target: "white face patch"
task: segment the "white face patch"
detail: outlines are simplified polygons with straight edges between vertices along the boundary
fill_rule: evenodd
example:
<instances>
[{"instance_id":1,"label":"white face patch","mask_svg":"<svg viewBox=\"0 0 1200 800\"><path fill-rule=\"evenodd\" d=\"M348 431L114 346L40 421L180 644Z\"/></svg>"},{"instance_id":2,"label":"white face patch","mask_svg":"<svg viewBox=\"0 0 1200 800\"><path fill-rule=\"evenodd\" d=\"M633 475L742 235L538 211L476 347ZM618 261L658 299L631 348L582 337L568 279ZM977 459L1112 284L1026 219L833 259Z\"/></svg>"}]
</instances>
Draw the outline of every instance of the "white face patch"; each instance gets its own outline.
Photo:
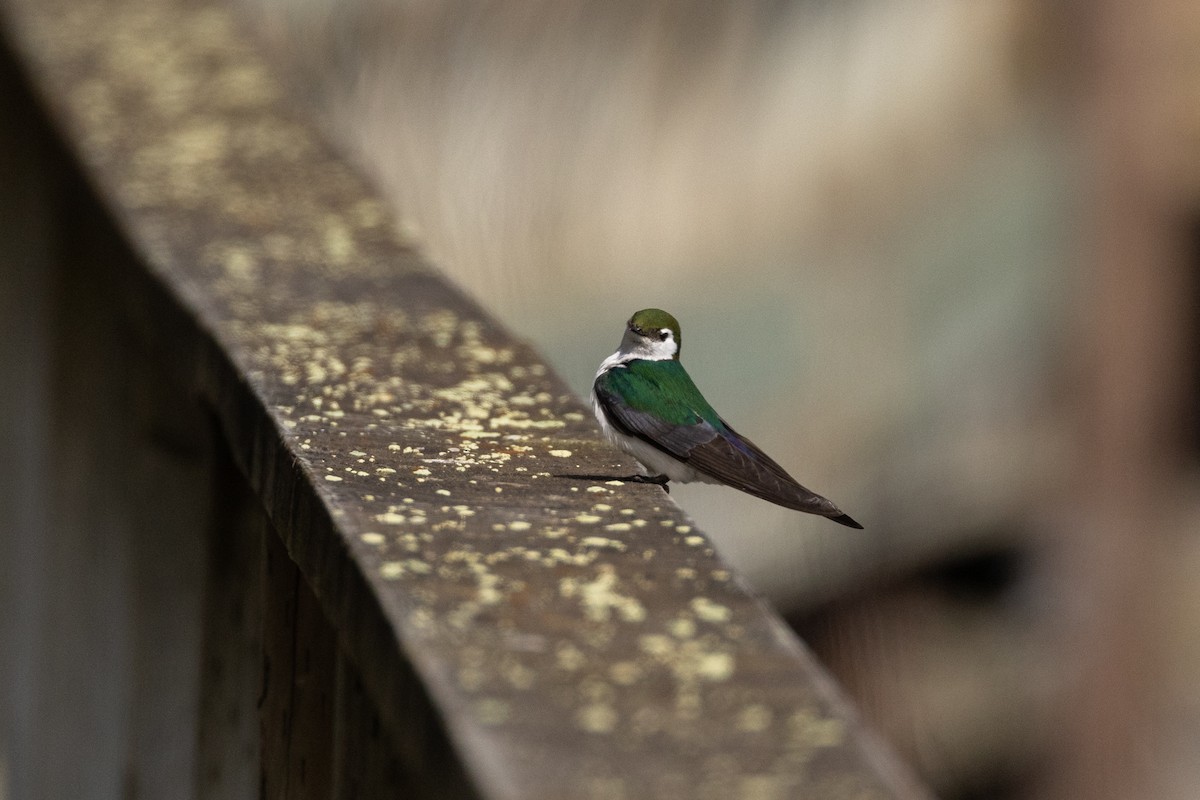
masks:
<instances>
[{"instance_id":1,"label":"white face patch","mask_svg":"<svg viewBox=\"0 0 1200 800\"><path fill-rule=\"evenodd\" d=\"M596 377L611 369L633 360L647 360L654 361L675 359L679 350L679 345L671 328L662 328L653 330L647 335L640 334L628 326L624 333L618 350L602 361Z\"/></svg>"},{"instance_id":2,"label":"white face patch","mask_svg":"<svg viewBox=\"0 0 1200 800\"><path fill-rule=\"evenodd\" d=\"M678 345L670 328L665 328L646 335L641 335L630 329L626 330L617 354L621 360L643 359L648 360L669 360L674 358L678 350Z\"/></svg>"}]
</instances>

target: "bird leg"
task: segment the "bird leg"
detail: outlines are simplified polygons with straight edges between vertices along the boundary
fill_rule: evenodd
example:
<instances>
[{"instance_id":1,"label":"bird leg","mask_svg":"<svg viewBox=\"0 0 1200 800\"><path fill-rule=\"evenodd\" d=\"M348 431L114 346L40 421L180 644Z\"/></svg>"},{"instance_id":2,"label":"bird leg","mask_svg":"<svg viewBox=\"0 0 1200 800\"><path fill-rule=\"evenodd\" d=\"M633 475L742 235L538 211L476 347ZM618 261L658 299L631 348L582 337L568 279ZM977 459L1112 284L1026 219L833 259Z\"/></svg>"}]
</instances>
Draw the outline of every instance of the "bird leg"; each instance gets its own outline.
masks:
<instances>
[{"instance_id":1,"label":"bird leg","mask_svg":"<svg viewBox=\"0 0 1200 800\"><path fill-rule=\"evenodd\" d=\"M666 493L670 492L668 484L670 479L667 475L663 474L651 476L638 474L618 479L627 482L655 484L663 488Z\"/></svg>"},{"instance_id":2,"label":"bird leg","mask_svg":"<svg viewBox=\"0 0 1200 800\"><path fill-rule=\"evenodd\" d=\"M617 481L654 484L662 487L665 492L670 493L668 483L670 479L667 475L646 476L638 474L629 476L622 476L555 473L553 477L570 478L580 480L605 481Z\"/></svg>"}]
</instances>

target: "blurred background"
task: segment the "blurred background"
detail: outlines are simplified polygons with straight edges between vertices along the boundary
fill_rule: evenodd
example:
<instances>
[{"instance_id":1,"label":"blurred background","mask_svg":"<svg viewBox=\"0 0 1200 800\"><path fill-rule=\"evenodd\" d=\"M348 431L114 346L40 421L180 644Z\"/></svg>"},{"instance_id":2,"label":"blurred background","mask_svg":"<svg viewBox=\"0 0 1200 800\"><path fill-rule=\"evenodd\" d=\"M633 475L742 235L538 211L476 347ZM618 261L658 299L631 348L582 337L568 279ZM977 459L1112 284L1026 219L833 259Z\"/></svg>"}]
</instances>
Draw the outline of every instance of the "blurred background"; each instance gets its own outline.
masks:
<instances>
[{"instance_id":1,"label":"blurred background","mask_svg":"<svg viewBox=\"0 0 1200 800\"><path fill-rule=\"evenodd\" d=\"M867 525L859 534L713 486L681 487L672 494L809 641L876 724L947 798L1200 797L1200 588L1196 323L1200 292L1200 6L1189 2L1040 4L1019 0L958 4L892 0L706 3L239 0L300 94L393 202L401 227L444 270L547 356L582 396L634 309L663 306L682 321L684 363L716 407L809 486L831 497Z\"/></svg>"},{"instance_id":2,"label":"blurred background","mask_svg":"<svg viewBox=\"0 0 1200 800\"><path fill-rule=\"evenodd\" d=\"M671 494L809 643L870 719L946 800L1200 797L1200 234L1200 5L1193 1L928 3L917 0L750 0L704 3L616 0L234 0L310 111L392 202L399 228L442 270L548 358L582 397L632 311L658 305L681 320L684 364L720 412L795 474L867 526L857 533L714 486L675 487Z\"/></svg>"}]
</instances>

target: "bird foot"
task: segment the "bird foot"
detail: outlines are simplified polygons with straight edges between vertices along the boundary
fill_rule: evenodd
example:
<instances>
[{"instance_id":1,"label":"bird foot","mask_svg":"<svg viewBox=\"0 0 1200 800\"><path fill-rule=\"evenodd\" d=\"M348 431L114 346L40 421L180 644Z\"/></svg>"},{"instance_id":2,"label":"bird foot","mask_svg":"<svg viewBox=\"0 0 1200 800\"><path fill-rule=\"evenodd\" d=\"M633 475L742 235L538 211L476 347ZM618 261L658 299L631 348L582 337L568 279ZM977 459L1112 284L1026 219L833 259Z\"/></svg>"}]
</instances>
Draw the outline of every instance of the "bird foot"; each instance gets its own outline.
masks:
<instances>
[{"instance_id":1,"label":"bird foot","mask_svg":"<svg viewBox=\"0 0 1200 800\"><path fill-rule=\"evenodd\" d=\"M670 493L668 483L670 479L667 475L648 476L644 475L618 476L586 474L577 474L555 473L554 477L570 478L578 480L607 481L619 481L635 483L647 483L661 486L665 492Z\"/></svg>"},{"instance_id":2,"label":"bird foot","mask_svg":"<svg viewBox=\"0 0 1200 800\"><path fill-rule=\"evenodd\" d=\"M668 484L670 479L667 475L663 474L652 476L638 474L618 479L624 481L638 483L647 483L660 486L669 495L670 491Z\"/></svg>"}]
</instances>

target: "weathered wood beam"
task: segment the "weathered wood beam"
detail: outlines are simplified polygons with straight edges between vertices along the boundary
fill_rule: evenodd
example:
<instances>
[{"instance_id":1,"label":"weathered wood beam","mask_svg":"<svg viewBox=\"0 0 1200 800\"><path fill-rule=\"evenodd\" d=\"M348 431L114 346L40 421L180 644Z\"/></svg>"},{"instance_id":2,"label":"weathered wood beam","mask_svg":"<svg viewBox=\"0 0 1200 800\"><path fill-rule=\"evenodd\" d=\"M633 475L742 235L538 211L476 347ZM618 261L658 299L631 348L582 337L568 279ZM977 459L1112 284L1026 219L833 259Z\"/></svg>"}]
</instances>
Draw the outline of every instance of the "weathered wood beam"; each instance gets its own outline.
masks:
<instances>
[{"instance_id":1,"label":"weathered wood beam","mask_svg":"<svg viewBox=\"0 0 1200 800\"><path fill-rule=\"evenodd\" d=\"M925 797L924 792L861 725L836 688L777 616L745 588L659 488L563 476L630 471L598 438L586 408L540 360L422 262L392 231L387 211L364 184L286 104L280 85L222 5L167 0L4 0L5 35L81 170L133 253L120 309L162 368L211 407L229 451L270 520L265 551L242 540L230 552L264 560L266 573L246 570L246 592L263 583L264 690L258 700L264 727L264 779L267 796L352 795L345 782L359 770L388 771L330 739L371 716L360 707L366 696L418 787L431 794L431 764L447 763L487 798L790 797L850 798ZM217 613L239 593L227 584L206 598L206 657L246 674L252 638ZM221 779L221 720L200 711L200 772ZM270 782L301 767L294 750L273 750L269 732L290 726L288 748L332 749L330 765L303 758L303 790ZM245 696L245 682L224 687L205 682L202 699ZM211 650L214 635L234 636L229 654ZM237 796L244 770L213 796ZM276 683L281 663L300 683ZM244 721L234 719L234 736L248 736ZM301 646L319 649L301 664Z\"/></svg>"}]
</instances>

